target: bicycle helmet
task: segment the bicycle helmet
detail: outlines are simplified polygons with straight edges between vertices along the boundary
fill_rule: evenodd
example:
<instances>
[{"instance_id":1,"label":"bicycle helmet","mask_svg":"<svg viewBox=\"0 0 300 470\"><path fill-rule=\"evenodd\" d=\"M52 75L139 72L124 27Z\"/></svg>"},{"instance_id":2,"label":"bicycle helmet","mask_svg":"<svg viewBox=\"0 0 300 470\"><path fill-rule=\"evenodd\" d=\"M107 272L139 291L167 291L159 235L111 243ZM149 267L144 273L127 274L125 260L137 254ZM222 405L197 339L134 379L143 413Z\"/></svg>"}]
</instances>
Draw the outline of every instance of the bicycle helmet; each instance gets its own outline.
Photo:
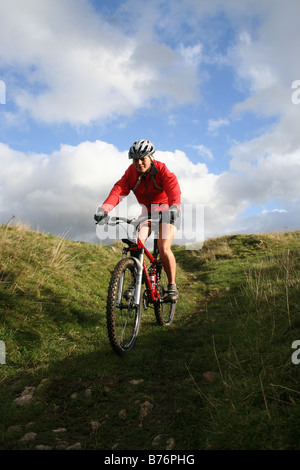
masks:
<instances>
[{"instance_id":1,"label":"bicycle helmet","mask_svg":"<svg viewBox=\"0 0 300 470\"><path fill-rule=\"evenodd\" d=\"M155 148L152 142L148 140L144 139L134 142L130 149L128 153L128 158L131 159L135 159L144 158L148 156L150 156L150 157L154 154L155 150Z\"/></svg>"}]
</instances>

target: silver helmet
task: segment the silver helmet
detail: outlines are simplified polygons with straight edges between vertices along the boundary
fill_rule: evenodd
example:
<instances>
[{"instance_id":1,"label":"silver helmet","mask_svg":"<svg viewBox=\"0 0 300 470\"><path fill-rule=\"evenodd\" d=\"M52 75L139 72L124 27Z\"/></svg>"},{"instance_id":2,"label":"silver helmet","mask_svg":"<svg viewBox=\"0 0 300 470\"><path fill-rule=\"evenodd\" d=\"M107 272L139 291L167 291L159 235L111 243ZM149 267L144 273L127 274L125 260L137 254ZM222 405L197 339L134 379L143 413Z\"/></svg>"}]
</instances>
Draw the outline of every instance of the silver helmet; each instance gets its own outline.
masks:
<instances>
[{"instance_id":1,"label":"silver helmet","mask_svg":"<svg viewBox=\"0 0 300 470\"><path fill-rule=\"evenodd\" d=\"M155 152L155 148L152 142L148 140L145 139L134 142L133 144L130 148L128 154L128 158L131 159L135 159L144 158L148 156L152 156Z\"/></svg>"}]
</instances>

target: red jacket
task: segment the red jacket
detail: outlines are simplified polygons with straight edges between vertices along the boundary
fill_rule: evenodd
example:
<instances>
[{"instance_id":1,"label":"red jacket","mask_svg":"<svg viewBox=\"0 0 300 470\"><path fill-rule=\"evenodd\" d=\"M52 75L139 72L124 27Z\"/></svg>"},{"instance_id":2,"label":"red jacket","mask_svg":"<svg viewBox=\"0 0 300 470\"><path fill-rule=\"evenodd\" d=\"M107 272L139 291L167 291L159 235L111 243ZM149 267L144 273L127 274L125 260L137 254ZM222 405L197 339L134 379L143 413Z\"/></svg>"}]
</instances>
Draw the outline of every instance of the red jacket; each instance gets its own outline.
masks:
<instances>
[{"instance_id":1,"label":"red jacket","mask_svg":"<svg viewBox=\"0 0 300 470\"><path fill-rule=\"evenodd\" d=\"M107 213L115 207L122 199L128 195L132 189L138 201L143 207L143 212L151 213L151 205L155 205L154 211L164 211L173 205L177 205L180 209L181 193L177 178L174 173L170 172L164 163L155 160L146 175L140 175L132 163L120 180L115 184L106 200L101 206Z\"/></svg>"}]
</instances>

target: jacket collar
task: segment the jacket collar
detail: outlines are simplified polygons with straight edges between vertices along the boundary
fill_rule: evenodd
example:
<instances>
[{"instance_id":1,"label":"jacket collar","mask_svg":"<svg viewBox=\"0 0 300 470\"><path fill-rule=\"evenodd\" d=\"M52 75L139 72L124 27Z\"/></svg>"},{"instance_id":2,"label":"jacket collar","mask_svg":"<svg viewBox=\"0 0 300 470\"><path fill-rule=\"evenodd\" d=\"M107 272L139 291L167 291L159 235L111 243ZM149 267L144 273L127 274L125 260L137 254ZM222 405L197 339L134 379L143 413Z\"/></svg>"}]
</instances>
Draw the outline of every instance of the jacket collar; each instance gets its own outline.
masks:
<instances>
[{"instance_id":1,"label":"jacket collar","mask_svg":"<svg viewBox=\"0 0 300 470\"><path fill-rule=\"evenodd\" d=\"M158 170L155 165L153 161L152 161L151 165L147 173L141 174L139 175L135 185L133 188L133 191L134 193L140 183L141 179L144 178L144 179L147 177L148 173L151 177L155 186L160 190L163 190L163 188L157 185L156 181L155 180L155 176L158 172Z\"/></svg>"},{"instance_id":2,"label":"jacket collar","mask_svg":"<svg viewBox=\"0 0 300 470\"><path fill-rule=\"evenodd\" d=\"M153 176L158 173L158 169L156 167L154 162L152 162L149 172L151 176Z\"/></svg>"}]
</instances>

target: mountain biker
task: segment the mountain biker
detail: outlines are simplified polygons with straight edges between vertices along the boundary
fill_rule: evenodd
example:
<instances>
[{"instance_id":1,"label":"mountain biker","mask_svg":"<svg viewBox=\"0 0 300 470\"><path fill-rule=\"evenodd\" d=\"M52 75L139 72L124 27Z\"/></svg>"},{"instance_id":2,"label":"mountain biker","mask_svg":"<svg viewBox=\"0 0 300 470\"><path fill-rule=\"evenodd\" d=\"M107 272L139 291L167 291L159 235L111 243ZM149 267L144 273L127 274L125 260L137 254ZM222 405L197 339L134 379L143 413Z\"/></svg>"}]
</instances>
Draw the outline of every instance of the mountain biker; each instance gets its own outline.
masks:
<instances>
[{"instance_id":1,"label":"mountain biker","mask_svg":"<svg viewBox=\"0 0 300 470\"><path fill-rule=\"evenodd\" d=\"M94 217L97 222L105 218L112 209L132 190L138 201L143 206L142 213L143 214L148 212L150 220L152 212L161 213L161 220L159 228L158 242L158 246L162 262L168 278L168 300L176 301L178 297L178 289L176 285L176 259L171 249L171 245L177 230L180 224L180 212L181 192L177 178L173 172L172 174L164 163L154 160L153 156L155 149L153 143L148 140L144 139L133 143L128 152L128 158L132 159L132 163L125 172L121 179L116 182L103 204L99 206ZM143 244L151 233L151 224L147 221L141 225L139 237Z\"/></svg>"}]
</instances>

